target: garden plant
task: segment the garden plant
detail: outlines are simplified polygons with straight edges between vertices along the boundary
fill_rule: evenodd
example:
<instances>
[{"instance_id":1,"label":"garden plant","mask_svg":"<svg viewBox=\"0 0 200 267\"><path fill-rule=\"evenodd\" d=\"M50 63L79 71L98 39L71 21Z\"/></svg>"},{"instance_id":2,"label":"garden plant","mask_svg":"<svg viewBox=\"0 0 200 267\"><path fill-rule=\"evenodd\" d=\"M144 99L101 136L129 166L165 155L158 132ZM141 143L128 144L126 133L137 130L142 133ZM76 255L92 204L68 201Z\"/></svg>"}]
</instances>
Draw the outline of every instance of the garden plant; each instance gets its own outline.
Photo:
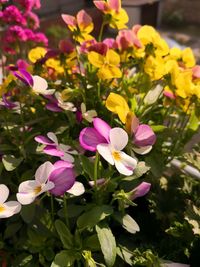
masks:
<instances>
[{"instance_id":1,"label":"garden plant","mask_svg":"<svg viewBox=\"0 0 200 267\"><path fill-rule=\"evenodd\" d=\"M39 18L30 10L40 7L40 0L17 0L12 4L5 0L0 0L1 42L2 59L1 64L3 76L0 88L0 264L4 267L29 267L106 266L110 267L137 266L176 266L169 262L178 262L198 267L200 243L200 182L186 173L175 170L170 166L174 158L199 169L200 159L198 143L191 153L184 153L184 147L198 130L200 113L200 68L197 64L191 49L170 48L156 29L147 25L135 25L129 30L127 26L128 15L121 5L121 0L93 1L94 7L101 11L103 19L100 31L97 37L93 36L94 25L91 17L85 10L81 10L74 16L66 14L61 15L69 32L68 36L59 42L58 47L48 47L48 41L45 35L36 31L39 26ZM103 38L105 29L112 28L116 35L114 38Z\"/></svg>"}]
</instances>

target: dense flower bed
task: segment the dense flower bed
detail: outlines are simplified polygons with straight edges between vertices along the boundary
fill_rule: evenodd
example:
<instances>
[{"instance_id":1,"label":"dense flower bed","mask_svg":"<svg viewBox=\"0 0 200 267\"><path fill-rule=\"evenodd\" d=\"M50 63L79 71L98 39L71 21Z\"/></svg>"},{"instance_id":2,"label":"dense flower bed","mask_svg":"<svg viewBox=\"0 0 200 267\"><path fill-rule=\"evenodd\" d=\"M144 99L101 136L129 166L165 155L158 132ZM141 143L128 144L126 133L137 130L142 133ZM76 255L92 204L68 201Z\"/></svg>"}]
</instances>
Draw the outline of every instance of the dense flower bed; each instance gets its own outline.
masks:
<instances>
[{"instance_id":1,"label":"dense flower bed","mask_svg":"<svg viewBox=\"0 0 200 267\"><path fill-rule=\"evenodd\" d=\"M0 221L1 228L0 243L1 263L5 266L151 266L168 266L167 260L196 264L196 251L200 243L199 238L200 234L198 200L199 183L184 175L173 173L169 166L172 159L183 157L183 148L199 127L200 67L196 63L191 49L170 48L154 27L137 25L127 30L128 17L119 0L94 1L94 5L103 13L103 21L97 41L92 34L94 27L91 17L82 9L75 17L63 13L62 17L71 34L71 38L61 40L58 48L51 49L43 46L37 46L22 54L21 42L34 41L30 45L40 42L47 46L46 37L40 33L34 33L35 38L31 39L33 31L25 28L30 18L34 30L40 25L37 16L30 11L40 6L39 1L15 1L25 9L23 15L16 6L1 1L3 9L0 14L2 23L17 23L5 31L5 45L10 44L18 60L15 64L4 47L6 58L5 76L0 87L0 119L1 123L0 150L1 155L0 172L0 218L10 218ZM102 38L105 25L116 29L116 38Z\"/></svg>"}]
</instances>

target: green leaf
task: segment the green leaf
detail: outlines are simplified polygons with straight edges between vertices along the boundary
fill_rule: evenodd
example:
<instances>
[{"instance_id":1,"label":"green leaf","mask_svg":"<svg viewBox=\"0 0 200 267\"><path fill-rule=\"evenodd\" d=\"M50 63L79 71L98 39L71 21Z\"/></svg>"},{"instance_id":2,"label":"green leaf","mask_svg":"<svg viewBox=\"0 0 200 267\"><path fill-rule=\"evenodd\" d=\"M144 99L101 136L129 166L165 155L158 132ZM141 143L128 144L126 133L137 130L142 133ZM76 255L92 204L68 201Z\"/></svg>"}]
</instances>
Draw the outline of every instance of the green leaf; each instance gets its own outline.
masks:
<instances>
[{"instance_id":1,"label":"green leaf","mask_svg":"<svg viewBox=\"0 0 200 267\"><path fill-rule=\"evenodd\" d=\"M19 222L14 222L16 223L12 223L8 225L5 231L4 237L5 239L8 238L13 237L11 236L15 235L15 233L17 233L22 226L23 225Z\"/></svg>"},{"instance_id":2,"label":"green leaf","mask_svg":"<svg viewBox=\"0 0 200 267\"><path fill-rule=\"evenodd\" d=\"M140 161L137 165L136 169L134 170L134 174L130 176L126 177L121 180L126 181L131 181L135 179L139 178L148 171L150 170L150 167L147 165L146 164L144 161Z\"/></svg>"},{"instance_id":3,"label":"green leaf","mask_svg":"<svg viewBox=\"0 0 200 267\"><path fill-rule=\"evenodd\" d=\"M28 223L32 222L33 219L35 214L35 203L31 203L33 204L27 205L22 206L21 212L21 216L24 221L24 222Z\"/></svg>"},{"instance_id":4,"label":"green leaf","mask_svg":"<svg viewBox=\"0 0 200 267\"><path fill-rule=\"evenodd\" d=\"M150 125L150 126L154 132L161 132L167 128L166 126L162 125Z\"/></svg>"},{"instance_id":5,"label":"green leaf","mask_svg":"<svg viewBox=\"0 0 200 267\"><path fill-rule=\"evenodd\" d=\"M108 226L98 226L97 224L96 229L98 237L101 247L102 252L104 256L105 261L108 267L110 267L114 266L115 261L116 257L116 253L117 251L115 238L112 233L112 232Z\"/></svg>"},{"instance_id":6,"label":"green leaf","mask_svg":"<svg viewBox=\"0 0 200 267\"><path fill-rule=\"evenodd\" d=\"M89 176L92 181L94 177L94 165L86 156L82 156L80 157L81 159L83 169Z\"/></svg>"},{"instance_id":7,"label":"green leaf","mask_svg":"<svg viewBox=\"0 0 200 267\"><path fill-rule=\"evenodd\" d=\"M100 250L100 244L98 238L96 234L93 235L88 237L83 240L83 247L87 250L89 249L93 251L96 251Z\"/></svg>"},{"instance_id":8,"label":"green leaf","mask_svg":"<svg viewBox=\"0 0 200 267\"><path fill-rule=\"evenodd\" d=\"M144 98L144 103L147 105L151 105L155 103L157 101L163 90L163 87L161 85L157 85L156 87L148 91L148 92Z\"/></svg>"},{"instance_id":9,"label":"green leaf","mask_svg":"<svg viewBox=\"0 0 200 267\"><path fill-rule=\"evenodd\" d=\"M188 125L188 128L194 131L196 131L198 129L199 125L199 120L195 113L195 111L192 111Z\"/></svg>"},{"instance_id":10,"label":"green leaf","mask_svg":"<svg viewBox=\"0 0 200 267\"><path fill-rule=\"evenodd\" d=\"M56 220L55 223L55 227L57 231L61 241L62 241L64 248L65 248L69 249L73 247L73 236L65 224L60 220Z\"/></svg>"},{"instance_id":11,"label":"green leaf","mask_svg":"<svg viewBox=\"0 0 200 267\"><path fill-rule=\"evenodd\" d=\"M133 256L132 252L127 249L127 248L120 245L121 246L117 247L117 255L124 261L131 266L132 266L132 259L131 259Z\"/></svg>"},{"instance_id":12,"label":"green leaf","mask_svg":"<svg viewBox=\"0 0 200 267\"><path fill-rule=\"evenodd\" d=\"M68 251L64 250L62 251L56 255L54 260L51 265L51 267L69 267L73 266L73 264L76 258L75 257L71 251Z\"/></svg>"},{"instance_id":13,"label":"green leaf","mask_svg":"<svg viewBox=\"0 0 200 267\"><path fill-rule=\"evenodd\" d=\"M12 171L19 166L23 159L24 158L16 158L12 155L4 155L2 159L2 161L6 170L8 171Z\"/></svg>"},{"instance_id":14,"label":"green leaf","mask_svg":"<svg viewBox=\"0 0 200 267\"><path fill-rule=\"evenodd\" d=\"M77 224L80 229L91 228L95 226L98 222L104 219L108 216L110 216L113 212L113 210L111 206L105 205L101 205L103 206L96 206L94 207L90 210L82 214L78 219Z\"/></svg>"}]
</instances>

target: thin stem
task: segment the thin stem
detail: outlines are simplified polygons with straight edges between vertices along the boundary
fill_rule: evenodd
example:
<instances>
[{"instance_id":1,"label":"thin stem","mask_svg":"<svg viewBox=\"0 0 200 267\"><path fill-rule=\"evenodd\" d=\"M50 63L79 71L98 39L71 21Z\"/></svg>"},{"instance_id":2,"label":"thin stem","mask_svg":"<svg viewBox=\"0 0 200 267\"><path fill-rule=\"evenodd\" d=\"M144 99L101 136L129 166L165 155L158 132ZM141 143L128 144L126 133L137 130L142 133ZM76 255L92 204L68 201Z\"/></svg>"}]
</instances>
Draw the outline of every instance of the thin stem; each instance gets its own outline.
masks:
<instances>
[{"instance_id":1,"label":"thin stem","mask_svg":"<svg viewBox=\"0 0 200 267\"><path fill-rule=\"evenodd\" d=\"M101 42L103 34L103 32L104 28L107 23L104 21L103 21L101 25L100 31L99 34L98 41Z\"/></svg>"},{"instance_id":2,"label":"thin stem","mask_svg":"<svg viewBox=\"0 0 200 267\"><path fill-rule=\"evenodd\" d=\"M94 179L95 189L97 189L97 183L98 175L99 161L99 155L97 151L96 153L94 167Z\"/></svg>"},{"instance_id":3,"label":"thin stem","mask_svg":"<svg viewBox=\"0 0 200 267\"><path fill-rule=\"evenodd\" d=\"M70 224L69 226L69 221L67 207L67 197L65 193L63 197L64 212L66 224L69 229Z\"/></svg>"},{"instance_id":4,"label":"thin stem","mask_svg":"<svg viewBox=\"0 0 200 267\"><path fill-rule=\"evenodd\" d=\"M54 201L52 193L51 195L51 210L52 222L54 222Z\"/></svg>"}]
</instances>

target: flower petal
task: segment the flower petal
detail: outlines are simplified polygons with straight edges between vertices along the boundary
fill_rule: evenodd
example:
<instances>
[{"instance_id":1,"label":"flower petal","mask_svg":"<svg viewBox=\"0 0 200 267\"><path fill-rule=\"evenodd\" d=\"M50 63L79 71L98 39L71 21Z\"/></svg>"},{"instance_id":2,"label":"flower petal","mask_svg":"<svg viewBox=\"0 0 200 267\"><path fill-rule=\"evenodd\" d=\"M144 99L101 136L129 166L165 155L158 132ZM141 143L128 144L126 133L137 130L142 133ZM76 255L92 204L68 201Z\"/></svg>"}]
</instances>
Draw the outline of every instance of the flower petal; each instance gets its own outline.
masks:
<instances>
[{"instance_id":1,"label":"flower petal","mask_svg":"<svg viewBox=\"0 0 200 267\"><path fill-rule=\"evenodd\" d=\"M97 149L100 155L107 161L112 165L114 165L114 160L112 154L111 149L109 144L99 144L98 146L97 144Z\"/></svg>"},{"instance_id":2,"label":"flower petal","mask_svg":"<svg viewBox=\"0 0 200 267\"><path fill-rule=\"evenodd\" d=\"M48 84L46 80L43 78L37 75L33 76L32 75L33 81L33 85L32 89L37 92L42 92L48 88Z\"/></svg>"},{"instance_id":3,"label":"flower petal","mask_svg":"<svg viewBox=\"0 0 200 267\"><path fill-rule=\"evenodd\" d=\"M151 146L155 143L156 139L156 135L155 134L151 128L151 127L145 124L140 124L142 125L139 125L134 135L134 143L135 145L140 147L149 146L149 145Z\"/></svg>"},{"instance_id":4,"label":"flower petal","mask_svg":"<svg viewBox=\"0 0 200 267\"><path fill-rule=\"evenodd\" d=\"M9 202L5 202L4 205L4 206L6 209L7 210L13 213L14 214L16 214L20 212L21 208L21 204L19 202L15 201L7 201Z\"/></svg>"},{"instance_id":5,"label":"flower petal","mask_svg":"<svg viewBox=\"0 0 200 267\"><path fill-rule=\"evenodd\" d=\"M64 156L64 152L59 150L58 150L56 146L48 145L43 149L43 152L49 155L50 155L58 157L62 157Z\"/></svg>"},{"instance_id":6,"label":"flower petal","mask_svg":"<svg viewBox=\"0 0 200 267\"><path fill-rule=\"evenodd\" d=\"M102 143L106 143L106 141L103 136L101 136L97 130L93 128L89 127L85 127L80 133L79 138L80 145L85 149L91 151L96 151L97 147L98 144Z\"/></svg>"},{"instance_id":7,"label":"flower petal","mask_svg":"<svg viewBox=\"0 0 200 267\"><path fill-rule=\"evenodd\" d=\"M85 189L82 183L76 181L72 187L68 190L66 191L69 193L75 196L79 196L83 194L85 191Z\"/></svg>"},{"instance_id":8,"label":"flower petal","mask_svg":"<svg viewBox=\"0 0 200 267\"><path fill-rule=\"evenodd\" d=\"M48 161L44 163L36 170L35 176L35 180L39 183L42 184L46 182L47 181L50 174L53 170L54 168L53 164L50 162Z\"/></svg>"},{"instance_id":9,"label":"flower petal","mask_svg":"<svg viewBox=\"0 0 200 267\"><path fill-rule=\"evenodd\" d=\"M48 132L47 135L47 137L51 140L57 145L58 145L58 140L56 136L53 132Z\"/></svg>"},{"instance_id":10,"label":"flower petal","mask_svg":"<svg viewBox=\"0 0 200 267\"><path fill-rule=\"evenodd\" d=\"M150 152L152 148L152 146L146 146L144 147L133 147L133 149L136 153L140 155L144 155Z\"/></svg>"},{"instance_id":11,"label":"flower petal","mask_svg":"<svg viewBox=\"0 0 200 267\"><path fill-rule=\"evenodd\" d=\"M116 127L110 130L110 143L112 147L113 148L118 151L120 151L127 145L128 141L128 135L122 128Z\"/></svg>"},{"instance_id":12,"label":"flower petal","mask_svg":"<svg viewBox=\"0 0 200 267\"><path fill-rule=\"evenodd\" d=\"M36 142L43 144L50 145L55 144L53 142L46 137L41 135L37 136L34 138Z\"/></svg>"},{"instance_id":13,"label":"flower petal","mask_svg":"<svg viewBox=\"0 0 200 267\"><path fill-rule=\"evenodd\" d=\"M60 167L62 168L57 168L50 174L49 181L51 181L53 182L55 186L50 192L55 195L59 196L62 195L68 190L72 187L75 181L75 174L73 169L72 168Z\"/></svg>"},{"instance_id":14,"label":"flower petal","mask_svg":"<svg viewBox=\"0 0 200 267\"><path fill-rule=\"evenodd\" d=\"M133 194L130 198L132 200L137 199L135 198L141 197L147 194L149 191L151 187L151 184L146 182L144 182L140 183L136 188L133 189L135 190L132 190Z\"/></svg>"},{"instance_id":15,"label":"flower petal","mask_svg":"<svg viewBox=\"0 0 200 267\"><path fill-rule=\"evenodd\" d=\"M93 118L93 123L94 127L98 132L99 134L105 138L108 143L110 141L109 136L109 135L111 128L106 122L99 118L95 118L94 120ZM102 143L104 143L103 141Z\"/></svg>"},{"instance_id":16,"label":"flower petal","mask_svg":"<svg viewBox=\"0 0 200 267\"><path fill-rule=\"evenodd\" d=\"M115 164L116 168L121 174L128 175L128 176L133 174L133 171L137 165L137 162L135 158L133 158L125 153L123 152L119 152L120 158L122 159L118 160L115 160Z\"/></svg>"},{"instance_id":17,"label":"flower petal","mask_svg":"<svg viewBox=\"0 0 200 267\"><path fill-rule=\"evenodd\" d=\"M0 184L0 204L3 204L7 199L9 195L9 190L7 186L3 184Z\"/></svg>"},{"instance_id":18,"label":"flower petal","mask_svg":"<svg viewBox=\"0 0 200 267\"><path fill-rule=\"evenodd\" d=\"M36 197L34 194L30 193L17 193L16 196L18 201L23 205L27 205L32 203L32 201L33 203Z\"/></svg>"},{"instance_id":19,"label":"flower petal","mask_svg":"<svg viewBox=\"0 0 200 267\"><path fill-rule=\"evenodd\" d=\"M64 153L64 156L61 157L62 160L71 162L72 164L74 161L74 157L67 153Z\"/></svg>"},{"instance_id":20,"label":"flower petal","mask_svg":"<svg viewBox=\"0 0 200 267\"><path fill-rule=\"evenodd\" d=\"M63 167L72 168L73 166L74 165L70 162L65 161L61 160L58 161L54 163L54 168L59 168Z\"/></svg>"}]
</instances>

